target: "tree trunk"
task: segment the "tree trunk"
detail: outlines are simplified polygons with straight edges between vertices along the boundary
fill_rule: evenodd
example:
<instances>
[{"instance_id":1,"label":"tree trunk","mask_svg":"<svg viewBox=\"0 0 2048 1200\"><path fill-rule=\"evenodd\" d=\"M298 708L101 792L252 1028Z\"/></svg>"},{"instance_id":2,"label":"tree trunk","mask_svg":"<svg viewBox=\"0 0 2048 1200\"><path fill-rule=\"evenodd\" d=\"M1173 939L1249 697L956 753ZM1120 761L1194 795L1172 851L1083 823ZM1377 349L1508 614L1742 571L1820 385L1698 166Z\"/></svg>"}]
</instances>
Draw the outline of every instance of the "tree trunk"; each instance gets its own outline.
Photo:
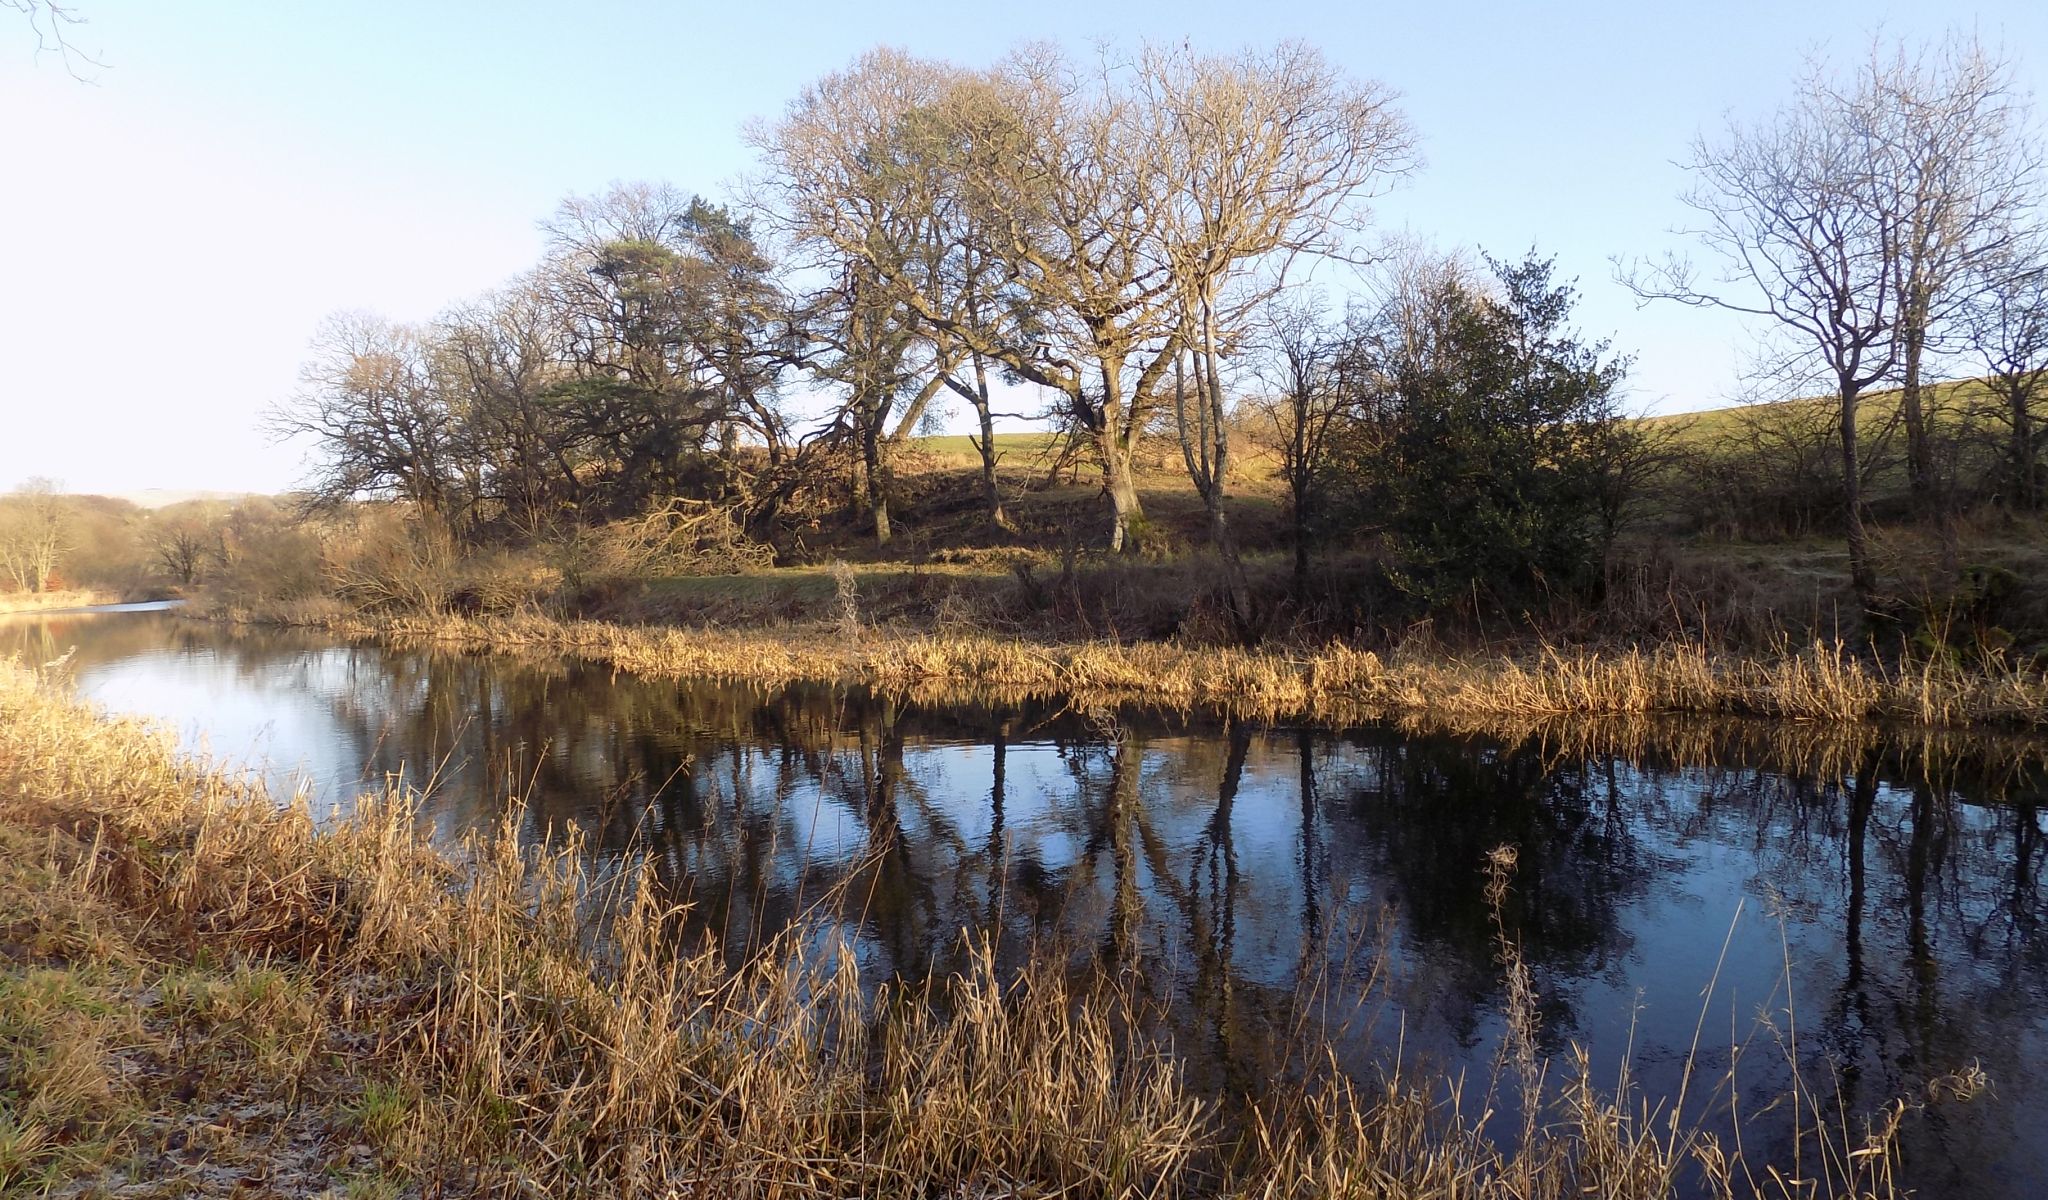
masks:
<instances>
[{"instance_id":1,"label":"tree trunk","mask_svg":"<svg viewBox=\"0 0 2048 1200\"><path fill-rule=\"evenodd\" d=\"M1309 583L1310 566L1307 533L1297 499L1296 512L1292 527L1293 566L1292 571L1292 593L1297 606L1305 605Z\"/></svg>"},{"instance_id":2,"label":"tree trunk","mask_svg":"<svg viewBox=\"0 0 2048 1200\"><path fill-rule=\"evenodd\" d=\"M1223 565L1225 587L1235 632L1240 640L1248 645L1257 640L1257 625L1251 587L1224 511L1220 505L1211 512L1211 539Z\"/></svg>"},{"instance_id":3,"label":"tree trunk","mask_svg":"<svg viewBox=\"0 0 2048 1200\"><path fill-rule=\"evenodd\" d=\"M1901 328L1902 348L1901 413L1907 432L1907 450L1910 493L1916 516L1933 518L1941 549L1941 569L1952 580L1960 571L1959 540L1947 486L1935 461L1933 435L1928 418L1922 370L1925 350L1928 300L1924 296L1911 301Z\"/></svg>"},{"instance_id":4,"label":"tree trunk","mask_svg":"<svg viewBox=\"0 0 2048 1200\"><path fill-rule=\"evenodd\" d=\"M981 456L982 485L985 506L990 523L999 530L1008 531L1014 528L1003 506L997 471L997 457L993 441L992 421L985 413L981 418L982 432L977 448Z\"/></svg>"},{"instance_id":5,"label":"tree trunk","mask_svg":"<svg viewBox=\"0 0 2048 1200\"><path fill-rule=\"evenodd\" d=\"M1112 524L1109 547L1112 553L1135 551L1136 546L1131 534L1133 523L1143 517L1142 507L1135 486L1131 464L1128 457L1116 443L1115 439L1103 435L1099 439L1112 511Z\"/></svg>"},{"instance_id":6,"label":"tree trunk","mask_svg":"<svg viewBox=\"0 0 2048 1200\"><path fill-rule=\"evenodd\" d=\"M1313 482L1308 430L1311 402L1306 390L1307 382L1298 376L1291 401L1293 426L1290 432L1290 447L1286 467L1290 493L1290 523L1293 558L1293 596L1297 606L1305 605L1309 581L1309 529Z\"/></svg>"},{"instance_id":7,"label":"tree trunk","mask_svg":"<svg viewBox=\"0 0 2048 1200\"><path fill-rule=\"evenodd\" d=\"M888 496L889 490L881 437L875 422L869 421L863 431L862 438L863 459L867 483L867 500L872 516L874 533L878 547L890 543L892 532Z\"/></svg>"},{"instance_id":8,"label":"tree trunk","mask_svg":"<svg viewBox=\"0 0 2048 1200\"><path fill-rule=\"evenodd\" d=\"M1840 439L1844 478L1843 486L1851 582L1860 602L1868 610L1875 596L1876 582L1870 559L1864 521L1860 452L1857 429L1859 389L1845 382L1840 391Z\"/></svg>"},{"instance_id":9,"label":"tree trunk","mask_svg":"<svg viewBox=\"0 0 2048 1200\"><path fill-rule=\"evenodd\" d=\"M1135 484L1132 459L1136 431L1126 428L1121 401L1121 371L1119 362L1106 358L1102 362L1103 393L1099 414L1093 429L1113 513L1108 549L1114 554L1136 550L1132 535L1133 523L1144 517Z\"/></svg>"},{"instance_id":10,"label":"tree trunk","mask_svg":"<svg viewBox=\"0 0 2048 1200\"><path fill-rule=\"evenodd\" d=\"M2014 385L2008 394L2011 422L2010 453L2014 483L2014 507L2027 512L2041 507L2041 474L2033 432L2028 390Z\"/></svg>"},{"instance_id":11,"label":"tree trunk","mask_svg":"<svg viewBox=\"0 0 2048 1200\"><path fill-rule=\"evenodd\" d=\"M1248 643L1254 639L1255 623L1250 585L1227 520L1226 491L1230 446L1224 423L1224 405L1217 359L1213 299L1205 295L1200 302L1199 345L1192 354L1197 416L1195 435L1198 444L1191 447L1178 356L1175 362L1176 403L1184 456L1208 513L1212 546L1222 561L1227 602L1237 638Z\"/></svg>"},{"instance_id":12,"label":"tree trunk","mask_svg":"<svg viewBox=\"0 0 2048 1200\"><path fill-rule=\"evenodd\" d=\"M1013 527L1002 505L997 468L998 457L994 441L993 416L990 403L985 362L978 352L974 357L975 378L974 393L971 399L976 410L980 431L980 440L976 447L980 454L984 497L990 522L997 528L1009 532Z\"/></svg>"},{"instance_id":13,"label":"tree trunk","mask_svg":"<svg viewBox=\"0 0 2048 1200\"><path fill-rule=\"evenodd\" d=\"M1208 519L1210 543L1222 564L1226 599L1234 632L1241 641L1251 642L1255 623L1249 582L1227 518L1225 485L1228 457L1228 439L1222 428L1222 409L1220 385L1213 354L1205 349L1194 354L1194 368L1197 418L1192 438L1186 418L1179 364L1175 367L1177 411L1183 452L1193 482L1204 503ZM1214 335L1205 316L1202 334L1205 343Z\"/></svg>"},{"instance_id":14,"label":"tree trunk","mask_svg":"<svg viewBox=\"0 0 2048 1200\"><path fill-rule=\"evenodd\" d=\"M1910 494L1917 515L1940 515L1934 510L1939 503L1934 486L1932 440L1928 427L1923 396L1922 368L1925 340L1924 317L1909 315L1900 331L1902 340L1901 415L1907 434L1907 460Z\"/></svg>"}]
</instances>

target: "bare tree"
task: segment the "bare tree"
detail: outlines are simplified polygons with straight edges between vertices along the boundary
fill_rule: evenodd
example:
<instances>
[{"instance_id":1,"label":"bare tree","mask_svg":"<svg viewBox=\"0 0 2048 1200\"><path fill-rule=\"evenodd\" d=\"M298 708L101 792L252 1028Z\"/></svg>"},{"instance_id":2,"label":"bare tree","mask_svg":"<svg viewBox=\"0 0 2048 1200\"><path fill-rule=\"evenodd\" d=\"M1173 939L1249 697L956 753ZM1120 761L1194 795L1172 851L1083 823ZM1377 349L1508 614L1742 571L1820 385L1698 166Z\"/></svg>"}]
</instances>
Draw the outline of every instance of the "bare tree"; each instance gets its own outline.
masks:
<instances>
[{"instance_id":1,"label":"bare tree","mask_svg":"<svg viewBox=\"0 0 2048 1200\"><path fill-rule=\"evenodd\" d=\"M445 314L436 325L437 373L446 378L455 397L456 438L473 497L526 537L541 535L561 512L575 509L583 492L576 465L577 447L555 417L549 391L569 375L559 356L568 333L542 282L528 276Z\"/></svg>"},{"instance_id":2,"label":"bare tree","mask_svg":"<svg viewBox=\"0 0 2048 1200\"><path fill-rule=\"evenodd\" d=\"M1162 250L1173 182L1165 169L1158 127L1146 121L1127 74L1106 58L1085 74L1053 50L1034 46L1014 55L949 108L961 125L963 207L1030 318L997 331L997 341L936 310L924 314L1018 376L1058 393L1072 423L1087 437L1104 472L1111 508L1110 549L1123 551L1142 515L1133 460L1138 443L1156 411L1161 383L1181 348L1175 280Z\"/></svg>"},{"instance_id":3,"label":"bare tree","mask_svg":"<svg viewBox=\"0 0 2048 1200\"><path fill-rule=\"evenodd\" d=\"M46 591L72 541L64 503L53 480L38 477L29 480L9 495L0 498L0 567L18 590L37 594Z\"/></svg>"},{"instance_id":4,"label":"bare tree","mask_svg":"<svg viewBox=\"0 0 2048 1200\"><path fill-rule=\"evenodd\" d=\"M949 363L923 364L919 361L920 338L914 314L883 284L865 262L846 262L835 285L815 296L805 326L818 347L805 356L819 377L837 385L841 395L828 424L812 442L819 444L850 444L857 469L856 503L867 510L877 545L887 545L893 538L891 507L892 477L890 424L902 410L911 423L943 386ZM913 383L921 375L922 387Z\"/></svg>"},{"instance_id":5,"label":"bare tree","mask_svg":"<svg viewBox=\"0 0 2048 1200\"><path fill-rule=\"evenodd\" d=\"M396 497L411 502L424 512L447 516L452 498L452 415L432 372L430 338L416 328L397 325L367 313L341 313L327 319L313 342L314 356L301 368L302 387L296 398L270 413L269 428L281 440L304 436L314 441L319 463L307 485L314 499L331 505L366 496Z\"/></svg>"},{"instance_id":6,"label":"bare tree","mask_svg":"<svg viewBox=\"0 0 2048 1200\"><path fill-rule=\"evenodd\" d=\"M1665 299L1765 318L1778 334L1768 369L1781 383L1799 387L1818 377L1828 380L1835 394L1845 522L1852 585L1867 604L1877 590L1866 527L1858 417L1864 391L1890 376L1897 359L1897 250L1903 233L1901 216L1869 203L1871 171L1882 158L1873 130L1835 102L1834 92L1814 66L1791 104L1754 126L1732 124L1719 139L1696 138L1687 164L1696 181L1681 199L1703 219L1689 231L1722 262L1722 271L1703 281L1690 262L1678 257L1622 269L1621 280L1644 299Z\"/></svg>"},{"instance_id":7,"label":"bare tree","mask_svg":"<svg viewBox=\"0 0 2048 1200\"><path fill-rule=\"evenodd\" d=\"M48 0L0 0L0 7L20 14L26 22L35 40L38 52L56 54L75 78L85 79L80 66L99 67L105 65L78 48L76 41L78 27L87 23L75 5Z\"/></svg>"},{"instance_id":8,"label":"bare tree","mask_svg":"<svg viewBox=\"0 0 2048 1200\"><path fill-rule=\"evenodd\" d=\"M216 544L216 535L198 522L176 518L159 524L152 532L151 541L157 563L182 586L190 586L198 579L206 559Z\"/></svg>"},{"instance_id":9,"label":"bare tree","mask_svg":"<svg viewBox=\"0 0 2048 1200\"><path fill-rule=\"evenodd\" d=\"M1005 311L985 289L993 273L988 255L971 236L973 225L961 201L959 126L949 111L964 75L946 66L883 49L806 89L781 122L749 131L770 169L757 186L757 205L779 225L806 269L834 281L811 298L806 331L818 345L805 353L806 364L839 387L843 398L824 441L855 440L878 540L887 541L886 481L888 452L915 427L936 395L948 389L973 403L981 419L984 476L991 516L1000 522L1000 500L994 489L994 450L985 353L970 347L995 341L989 320ZM975 367L973 386L955 374L964 363Z\"/></svg>"},{"instance_id":10,"label":"bare tree","mask_svg":"<svg viewBox=\"0 0 2048 1200\"><path fill-rule=\"evenodd\" d=\"M904 298L934 338L955 347L954 361L998 365L1008 377L1052 390L1101 463L1112 510L1110 546L1121 550L1141 513L1132 461L1137 443L1159 408L1164 383L1200 321L1192 302L1206 295L1213 311L1250 264L1285 250L1304 251L1326 242L1338 209L1358 199L1366 181L1406 149L1406 132L1381 90L1342 81L1314 52L1294 45L1265 55L1211 61L1185 54L1149 53L1132 65L1105 58L1083 70L1046 47L1027 47L986 73L968 73L882 51L808 89L779 124L755 134L770 168L768 184L774 206L798 237L865 261ZM925 232L938 255L912 255L890 230L906 209L931 218ZM954 390L979 401L985 388Z\"/></svg>"},{"instance_id":11,"label":"bare tree","mask_svg":"<svg viewBox=\"0 0 2048 1200\"><path fill-rule=\"evenodd\" d=\"M1309 46L1289 42L1270 52L1211 58L1186 51L1147 51L1138 68L1139 118L1156 126L1169 208L1160 233L1179 299L1179 338L1191 368L1184 374L1177 353L1174 372L1174 415L1184 462L1208 515L1212 543L1223 557L1233 613L1242 630L1251 619L1249 590L1227 521L1230 424L1220 362L1244 340L1250 319L1287 281L1290 266L1301 258L1342 253L1348 235L1366 224L1368 200L1414 163L1414 135L1386 89L1374 83L1349 81Z\"/></svg>"},{"instance_id":12,"label":"bare tree","mask_svg":"<svg viewBox=\"0 0 2048 1200\"><path fill-rule=\"evenodd\" d=\"M2048 478L2043 468L2044 417L2037 411L2048 398L2048 263L2031 257L2026 266L2006 272L2003 279L1979 292L1967 314L1971 346L1983 373L1983 382L1996 402L1997 421L2004 426L2005 484L2010 503L2017 508L2036 511L2048 500Z\"/></svg>"},{"instance_id":13,"label":"bare tree","mask_svg":"<svg viewBox=\"0 0 2048 1200\"><path fill-rule=\"evenodd\" d=\"M2028 107L2014 80L2012 62L1986 49L1974 35L1952 35L1930 50L1874 44L1846 87L1829 95L1868 141L1867 198L1879 221L1897 226L1889 263L1896 306L1897 362L1909 484L1917 507L1947 524L1953 501L1937 467L1924 375L1930 353L1962 334L1960 315L2025 233L2042 176L2040 149L2028 135Z\"/></svg>"},{"instance_id":14,"label":"bare tree","mask_svg":"<svg viewBox=\"0 0 2048 1200\"><path fill-rule=\"evenodd\" d=\"M1321 520L1327 481L1325 467L1332 432L1345 408L1348 392L1342 378L1348 359L1349 340L1322 318L1314 301L1274 305L1264 339L1262 371L1270 390L1263 406L1273 429L1280 460L1279 473L1288 490L1293 593L1296 604L1305 602L1309 582L1310 548Z\"/></svg>"},{"instance_id":15,"label":"bare tree","mask_svg":"<svg viewBox=\"0 0 2048 1200\"><path fill-rule=\"evenodd\" d=\"M755 135L769 166L774 205L796 235L865 262L906 301L931 332L1019 380L1054 391L1103 464L1112 509L1111 547L1121 549L1140 510L1130 459L1175 348L1171 277L1157 250L1160 174L1143 166L1156 147L1124 118L1129 100L1106 64L1100 77L1083 80L1052 50L1023 51L992 72L973 75L881 51L807 89L780 123ZM1001 285L1000 295L954 288L958 273L928 271L929 260L901 254L901 243L874 235L901 206L913 202L945 217L945 244L971 247ZM877 173L872 150L913 124L926 127L913 158Z\"/></svg>"},{"instance_id":16,"label":"bare tree","mask_svg":"<svg viewBox=\"0 0 2048 1200\"><path fill-rule=\"evenodd\" d=\"M930 346L924 357L931 377L905 403L890 443L901 443L918 427L941 389L967 402L976 415L978 430L968 436L980 459L983 502L990 524L1001 531L1011 529L999 487L991 376L999 372L985 352L975 349L952 325L986 334L1029 319L999 279L1001 266L988 251L971 206L962 203L968 190L956 173L967 159L962 139L970 126L953 118L959 101L961 76L904 62L913 86L939 84L942 90L901 108L887 130L867 152L874 185L888 196L874 208L892 234L886 243L899 266L898 281L919 280L916 292L944 305L953 321L946 326L923 320L917 330Z\"/></svg>"}]
</instances>

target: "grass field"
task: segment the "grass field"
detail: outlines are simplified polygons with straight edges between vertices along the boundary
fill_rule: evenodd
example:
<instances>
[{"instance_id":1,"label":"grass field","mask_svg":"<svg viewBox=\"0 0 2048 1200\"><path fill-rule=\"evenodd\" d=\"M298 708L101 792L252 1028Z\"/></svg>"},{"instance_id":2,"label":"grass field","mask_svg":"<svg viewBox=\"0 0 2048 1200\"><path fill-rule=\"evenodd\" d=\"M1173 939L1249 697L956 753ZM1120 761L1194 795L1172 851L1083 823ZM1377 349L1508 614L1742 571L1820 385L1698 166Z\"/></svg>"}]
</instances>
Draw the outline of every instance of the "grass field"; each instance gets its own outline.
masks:
<instances>
[{"instance_id":1,"label":"grass field","mask_svg":"<svg viewBox=\"0 0 2048 1200\"><path fill-rule=\"evenodd\" d=\"M980 453L974 444L975 438L963 434L922 436L911 438L911 444L916 450L952 465L979 465ZM1049 456L1055 449L1056 441L1053 435L1033 432L997 432L994 439L999 456L1014 462L1035 460Z\"/></svg>"},{"instance_id":2,"label":"grass field","mask_svg":"<svg viewBox=\"0 0 2048 1200\"><path fill-rule=\"evenodd\" d=\"M1088 452L1079 454L1071 483L1048 482L1057 440L1043 433L997 433L1010 510L1032 531L1052 527L1067 530L1105 525L1107 516L1075 502L1100 500L1101 477ZM921 536L934 545L962 545L988 536L967 511L968 522L933 520L927 513L932 497L970 498L977 494L971 477L981 462L967 435L910 438L899 469L909 500L899 518L914 539ZM1641 418L1643 428L1667 435L1680 447L1691 451L1738 450L1747 444L1749 423L1791 423L1814 428L1824 437L1836 419L1836 402L1824 396ZM1246 427L1233 442L1232 510L1244 528L1248 548L1278 545L1286 493L1278 476L1279 457L1264 445L1264 427ZM1204 517L1175 445L1164 437L1148 441L1136 460L1141 498L1149 516L1182 541L1199 539ZM1897 391L1866 394L1860 409L1865 454L1881 463L1871 489L1875 498L1904 488ZM1985 405L1991 399L1980 383L1972 381L1931 386L1926 403L1937 427L1951 426L1960 407Z\"/></svg>"}]
</instances>

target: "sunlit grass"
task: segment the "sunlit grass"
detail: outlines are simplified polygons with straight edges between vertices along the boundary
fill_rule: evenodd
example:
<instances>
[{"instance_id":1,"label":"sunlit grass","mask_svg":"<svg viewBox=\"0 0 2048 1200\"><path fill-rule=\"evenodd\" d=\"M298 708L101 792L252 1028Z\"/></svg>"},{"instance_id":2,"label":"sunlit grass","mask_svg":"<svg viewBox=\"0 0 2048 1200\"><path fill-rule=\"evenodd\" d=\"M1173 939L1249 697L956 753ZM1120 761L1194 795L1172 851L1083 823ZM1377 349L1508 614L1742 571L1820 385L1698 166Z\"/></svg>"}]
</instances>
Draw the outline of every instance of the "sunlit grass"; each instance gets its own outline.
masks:
<instances>
[{"instance_id":1,"label":"sunlit grass","mask_svg":"<svg viewBox=\"0 0 2048 1200\"><path fill-rule=\"evenodd\" d=\"M1453 1080L1394 1072L1368 1085L1335 1073L1329 1046L1302 1045L1306 1076L1261 1096L1236 1120L1187 1085L1172 1049L1152 1037L1129 977L1077 982L1056 961L1007 975L974 940L960 973L920 985L862 980L850 948L800 928L731 969L721 953L678 946L677 915L647 868L595 885L574 840L537 850L520 842L517 815L449 852L430 845L403 796L366 797L350 818L323 825L247 783L178 758L169 738L96 715L0 664L0 910L12 915L0 979L0 1186L11 1192L116 1190L140 1176L172 1193L245 1186L269 1194L395 1195L1302 1197L1667 1197L1688 1179L1708 1198L1781 1196L1775 1172L1676 1120L1652 1099L1597 1088L1582 1057L1552 1084L1528 1052L1504 1056L1502 1069L1533 1114L1517 1131L1492 1130L1486 1113L1462 1109ZM1803 1197L1890 1197L1900 1103L1868 1122L1836 1112L1828 1095L1795 1090L1784 1102L1803 1114ZM1512 1031L1525 1042L1533 1001L1510 928L1497 919ZM1496 911L1512 880L1512 856L1498 854L1487 894Z\"/></svg>"},{"instance_id":2,"label":"sunlit grass","mask_svg":"<svg viewBox=\"0 0 2048 1200\"><path fill-rule=\"evenodd\" d=\"M37 593L25 592L0 592L0 614L41 612L117 603L123 598L117 593L95 589L65 589Z\"/></svg>"},{"instance_id":3,"label":"sunlit grass","mask_svg":"<svg viewBox=\"0 0 2048 1200\"><path fill-rule=\"evenodd\" d=\"M1488 656L1429 653L1382 655L1334 643L1315 648L1249 649L1164 642L1042 642L975 632L926 634L867 629L850 638L831 630L793 628L785 632L676 628L528 617L373 616L318 606L262 613L266 619L316 624L345 636L471 649L567 654L645 675L784 683L802 680L856 682L901 689L994 689L1070 698L1081 704L1149 703L1271 720L1358 720L1427 714L1458 722L1575 716L1624 717L1693 714L1839 723L1890 721L1937 727L2048 727L2048 673L1993 657L1970 663L1936 656L1885 663L1856 654L1840 641L1783 646L1775 653L1743 654L1680 641L1642 648L1551 648Z\"/></svg>"}]
</instances>

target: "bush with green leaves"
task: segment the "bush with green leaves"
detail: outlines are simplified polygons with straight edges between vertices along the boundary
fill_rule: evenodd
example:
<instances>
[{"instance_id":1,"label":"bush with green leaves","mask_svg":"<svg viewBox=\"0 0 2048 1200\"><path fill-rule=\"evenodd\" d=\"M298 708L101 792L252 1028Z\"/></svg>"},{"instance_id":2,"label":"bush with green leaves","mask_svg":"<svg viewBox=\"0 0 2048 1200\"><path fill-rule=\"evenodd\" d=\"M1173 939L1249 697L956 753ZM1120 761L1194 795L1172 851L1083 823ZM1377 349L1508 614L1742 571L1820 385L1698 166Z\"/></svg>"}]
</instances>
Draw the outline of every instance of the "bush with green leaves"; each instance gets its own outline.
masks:
<instances>
[{"instance_id":1,"label":"bush with green leaves","mask_svg":"<svg viewBox=\"0 0 2048 1200\"><path fill-rule=\"evenodd\" d=\"M1357 533L1378 535L1392 555L1394 576L1404 591L1431 609L1475 601L1511 606L1562 593L1583 595L1597 587L1604 557L1629 496L1638 435L1620 415L1618 394L1630 360L1609 354L1606 342L1585 342L1569 325L1576 291L1552 280L1552 261L1531 256L1516 264L1489 259L1495 286L1479 285L1452 268L1413 279L1361 335L1367 368L1350 375L1354 395L1329 464L1346 523Z\"/></svg>"}]
</instances>

